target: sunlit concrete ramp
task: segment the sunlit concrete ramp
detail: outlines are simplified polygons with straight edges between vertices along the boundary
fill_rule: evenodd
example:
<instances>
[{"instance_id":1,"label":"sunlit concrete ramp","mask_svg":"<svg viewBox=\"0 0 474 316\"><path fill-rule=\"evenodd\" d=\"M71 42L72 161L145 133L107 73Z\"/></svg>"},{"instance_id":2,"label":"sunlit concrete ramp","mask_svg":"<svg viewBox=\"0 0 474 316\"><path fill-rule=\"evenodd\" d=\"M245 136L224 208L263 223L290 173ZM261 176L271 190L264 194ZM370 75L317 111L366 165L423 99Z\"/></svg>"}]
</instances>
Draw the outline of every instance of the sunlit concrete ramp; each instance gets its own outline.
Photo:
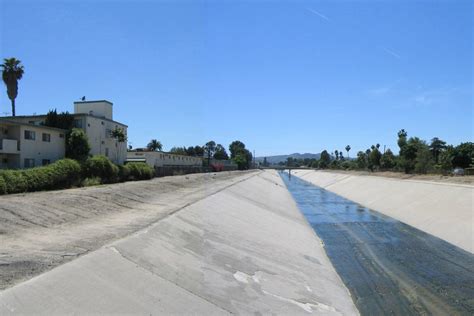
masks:
<instances>
[{"instance_id":1,"label":"sunlit concrete ramp","mask_svg":"<svg viewBox=\"0 0 474 316\"><path fill-rule=\"evenodd\" d=\"M321 242L307 223L278 175L271 171L265 171L210 196L163 219L144 230L52 270L0 293L0 314L35 314L52 315L73 313L78 314L226 314L230 313L241 314L341 314L349 315L358 313L347 290L326 256Z\"/></svg>"},{"instance_id":2,"label":"sunlit concrete ramp","mask_svg":"<svg viewBox=\"0 0 474 316\"><path fill-rule=\"evenodd\" d=\"M433 235L474 254L474 186L470 185L443 183L426 181L408 180L375 176L367 176L334 172L307 170L295 170L291 173L309 182L346 198L367 207L382 213Z\"/></svg>"}]
</instances>

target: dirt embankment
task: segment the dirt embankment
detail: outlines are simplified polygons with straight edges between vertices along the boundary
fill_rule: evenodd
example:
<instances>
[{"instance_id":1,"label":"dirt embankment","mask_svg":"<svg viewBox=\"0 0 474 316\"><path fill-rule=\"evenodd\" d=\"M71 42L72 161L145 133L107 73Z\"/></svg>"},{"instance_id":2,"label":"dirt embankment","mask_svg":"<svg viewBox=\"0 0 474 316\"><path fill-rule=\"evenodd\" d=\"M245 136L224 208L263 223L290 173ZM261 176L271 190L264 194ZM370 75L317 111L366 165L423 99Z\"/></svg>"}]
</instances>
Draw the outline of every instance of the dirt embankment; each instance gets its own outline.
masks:
<instances>
[{"instance_id":1,"label":"dirt embankment","mask_svg":"<svg viewBox=\"0 0 474 316\"><path fill-rule=\"evenodd\" d=\"M255 172L224 172L212 174L199 174L160 178L148 181L132 182L94 187L57 191L13 195L0 197L0 290L9 287L18 282L32 277L110 242L130 234L188 205L198 201L244 179L253 176Z\"/></svg>"}]
</instances>

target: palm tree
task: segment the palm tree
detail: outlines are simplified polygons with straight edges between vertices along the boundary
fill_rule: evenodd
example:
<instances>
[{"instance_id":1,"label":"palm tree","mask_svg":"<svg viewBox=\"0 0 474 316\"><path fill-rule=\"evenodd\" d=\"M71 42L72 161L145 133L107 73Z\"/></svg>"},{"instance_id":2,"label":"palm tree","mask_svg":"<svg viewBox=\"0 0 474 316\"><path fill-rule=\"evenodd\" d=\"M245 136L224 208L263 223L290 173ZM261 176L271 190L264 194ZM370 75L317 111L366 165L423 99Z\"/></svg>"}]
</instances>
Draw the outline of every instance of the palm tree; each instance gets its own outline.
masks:
<instances>
[{"instance_id":1,"label":"palm tree","mask_svg":"<svg viewBox=\"0 0 474 316\"><path fill-rule=\"evenodd\" d=\"M148 144L147 146L148 150L153 151L161 151L163 146L161 142L155 139L152 139Z\"/></svg>"},{"instance_id":2,"label":"palm tree","mask_svg":"<svg viewBox=\"0 0 474 316\"><path fill-rule=\"evenodd\" d=\"M349 145L348 144L345 148L345 149L347 152L347 156L349 159L349 151L351 150L351 146Z\"/></svg>"},{"instance_id":3,"label":"palm tree","mask_svg":"<svg viewBox=\"0 0 474 316\"><path fill-rule=\"evenodd\" d=\"M1 66L3 69L2 74L2 78L4 82L7 87L7 95L11 101L12 109L12 116L15 116L15 100L18 94L18 82L22 77L24 73L24 68L22 64L21 66L21 61L15 58L6 58Z\"/></svg>"}]
</instances>

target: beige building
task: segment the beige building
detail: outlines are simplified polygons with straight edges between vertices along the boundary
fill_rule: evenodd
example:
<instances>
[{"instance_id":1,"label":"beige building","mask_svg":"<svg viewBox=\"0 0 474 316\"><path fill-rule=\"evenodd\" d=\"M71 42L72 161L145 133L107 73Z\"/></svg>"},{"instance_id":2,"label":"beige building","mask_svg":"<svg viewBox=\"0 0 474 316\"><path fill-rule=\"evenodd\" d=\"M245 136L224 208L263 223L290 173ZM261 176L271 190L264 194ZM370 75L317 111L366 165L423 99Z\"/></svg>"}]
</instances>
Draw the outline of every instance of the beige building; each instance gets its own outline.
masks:
<instances>
[{"instance_id":1,"label":"beige building","mask_svg":"<svg viewBox=\"0 0 474 316\"><path fill-rule=\"evenodd\" d=\"M2 141L1 147L8 149L0 149L1 157L5 156L0 167L24 168L42 165L43 160L52 162L65 157L65 135L66 131L44 126L46 115L34 115L32 116L20 116L1 118L2 126L6 128L8 135L0 134ZM105 100L99 101L88 101L74 102L74 126L83 129L88 137L91 148L90 155L104 155L117 164L123 164L127 154L127 142L120 142L112 136L112 130L121 129L127 137L127 126L113 120L113 104ZM12 149L16 143L19 149L17 153ZM13 156L23 152L25 154L18 157ZM25 163L26 159L34 159L35 163L29 160ZM43 134L50 134L49 138ZM32 131L32 134L24 131Z\"/></svg>"},{"instance_id":2,"label":"beige building","mask_svg":"<svg viewBox=\"0 0 474 316\"><path fill-rule=\"evenodd\" d=\"M2 119L0 119L0 169L6 169L29 168L39 166L46 165L64 157L65 153L65 130L19 122Z\"/></svg>"},{"instance_id":3,"label":"beige building","mask_svg":"<svg viewBox=\"0 0 474 316\"><path fill-rule=\"evenodd\" d=\"M114 162L118 164L123 164L126 158L127 146L126 142L119 142L117 139L113 138L111 134L114 129L121 129L127 136L127 125L117 122L113 120L113 104L107 100L87 101L74 102L74 126L83 129L88 137L91 148L90 155L105 155ZM47 115L35 115L33 116L18 116L5 118L11 121L32 125L43 126Z\"/></svg>"},{"instance_id":4,"label":"beige building","mask_svg":"<svg viewBox=\"0 0 474 316\"><path fill-rule=\"evenodd\" d=\"M149 165L153 167L181 166L202 166L203 162L202 158L175 154L163 152L143 151L129 151L127 154L127 162L145 162Z\"/></svg>"},{"instance_id":5,"label":"beige building","mask_svg":"<svg viewBox=\"0 0 474 316\"><path fill-rule=\"evenodd\" d=\"M75 127L82 128L88 136L92 155L105 155L114 162L118 164L123 164L127 155L127 142L118 142L111 134L114 129L121 129L127 137L127 125L117 122L113 120L113 104L105 100L101 101L90 101L74 102L74 107Z\"/></svg>"}]
</instances>

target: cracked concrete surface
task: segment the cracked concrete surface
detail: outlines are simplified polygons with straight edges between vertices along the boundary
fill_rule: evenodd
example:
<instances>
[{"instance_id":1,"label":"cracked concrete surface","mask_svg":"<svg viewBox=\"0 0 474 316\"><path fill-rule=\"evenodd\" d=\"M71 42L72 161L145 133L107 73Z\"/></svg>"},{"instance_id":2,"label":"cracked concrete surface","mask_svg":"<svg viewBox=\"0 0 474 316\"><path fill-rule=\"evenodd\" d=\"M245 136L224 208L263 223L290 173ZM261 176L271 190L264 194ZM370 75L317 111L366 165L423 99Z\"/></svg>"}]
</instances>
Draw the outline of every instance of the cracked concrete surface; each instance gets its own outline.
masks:
<instances>
[{"instance_id":1,"label":"cracked concrete surface","mask_svg":"<svg viewBox=\"0 0 474 316\"><path fill-rule=\"evenodd\" d=\"M143 230L90 253L25 282L0 292L0 315L14 314L124 314L265 314L358 314L349 293L327 258L320 241L297 208L295 203L279 177L273 170L257 173L245 180L229 186L175 212Z\"/></svg>"}]
</instances>

